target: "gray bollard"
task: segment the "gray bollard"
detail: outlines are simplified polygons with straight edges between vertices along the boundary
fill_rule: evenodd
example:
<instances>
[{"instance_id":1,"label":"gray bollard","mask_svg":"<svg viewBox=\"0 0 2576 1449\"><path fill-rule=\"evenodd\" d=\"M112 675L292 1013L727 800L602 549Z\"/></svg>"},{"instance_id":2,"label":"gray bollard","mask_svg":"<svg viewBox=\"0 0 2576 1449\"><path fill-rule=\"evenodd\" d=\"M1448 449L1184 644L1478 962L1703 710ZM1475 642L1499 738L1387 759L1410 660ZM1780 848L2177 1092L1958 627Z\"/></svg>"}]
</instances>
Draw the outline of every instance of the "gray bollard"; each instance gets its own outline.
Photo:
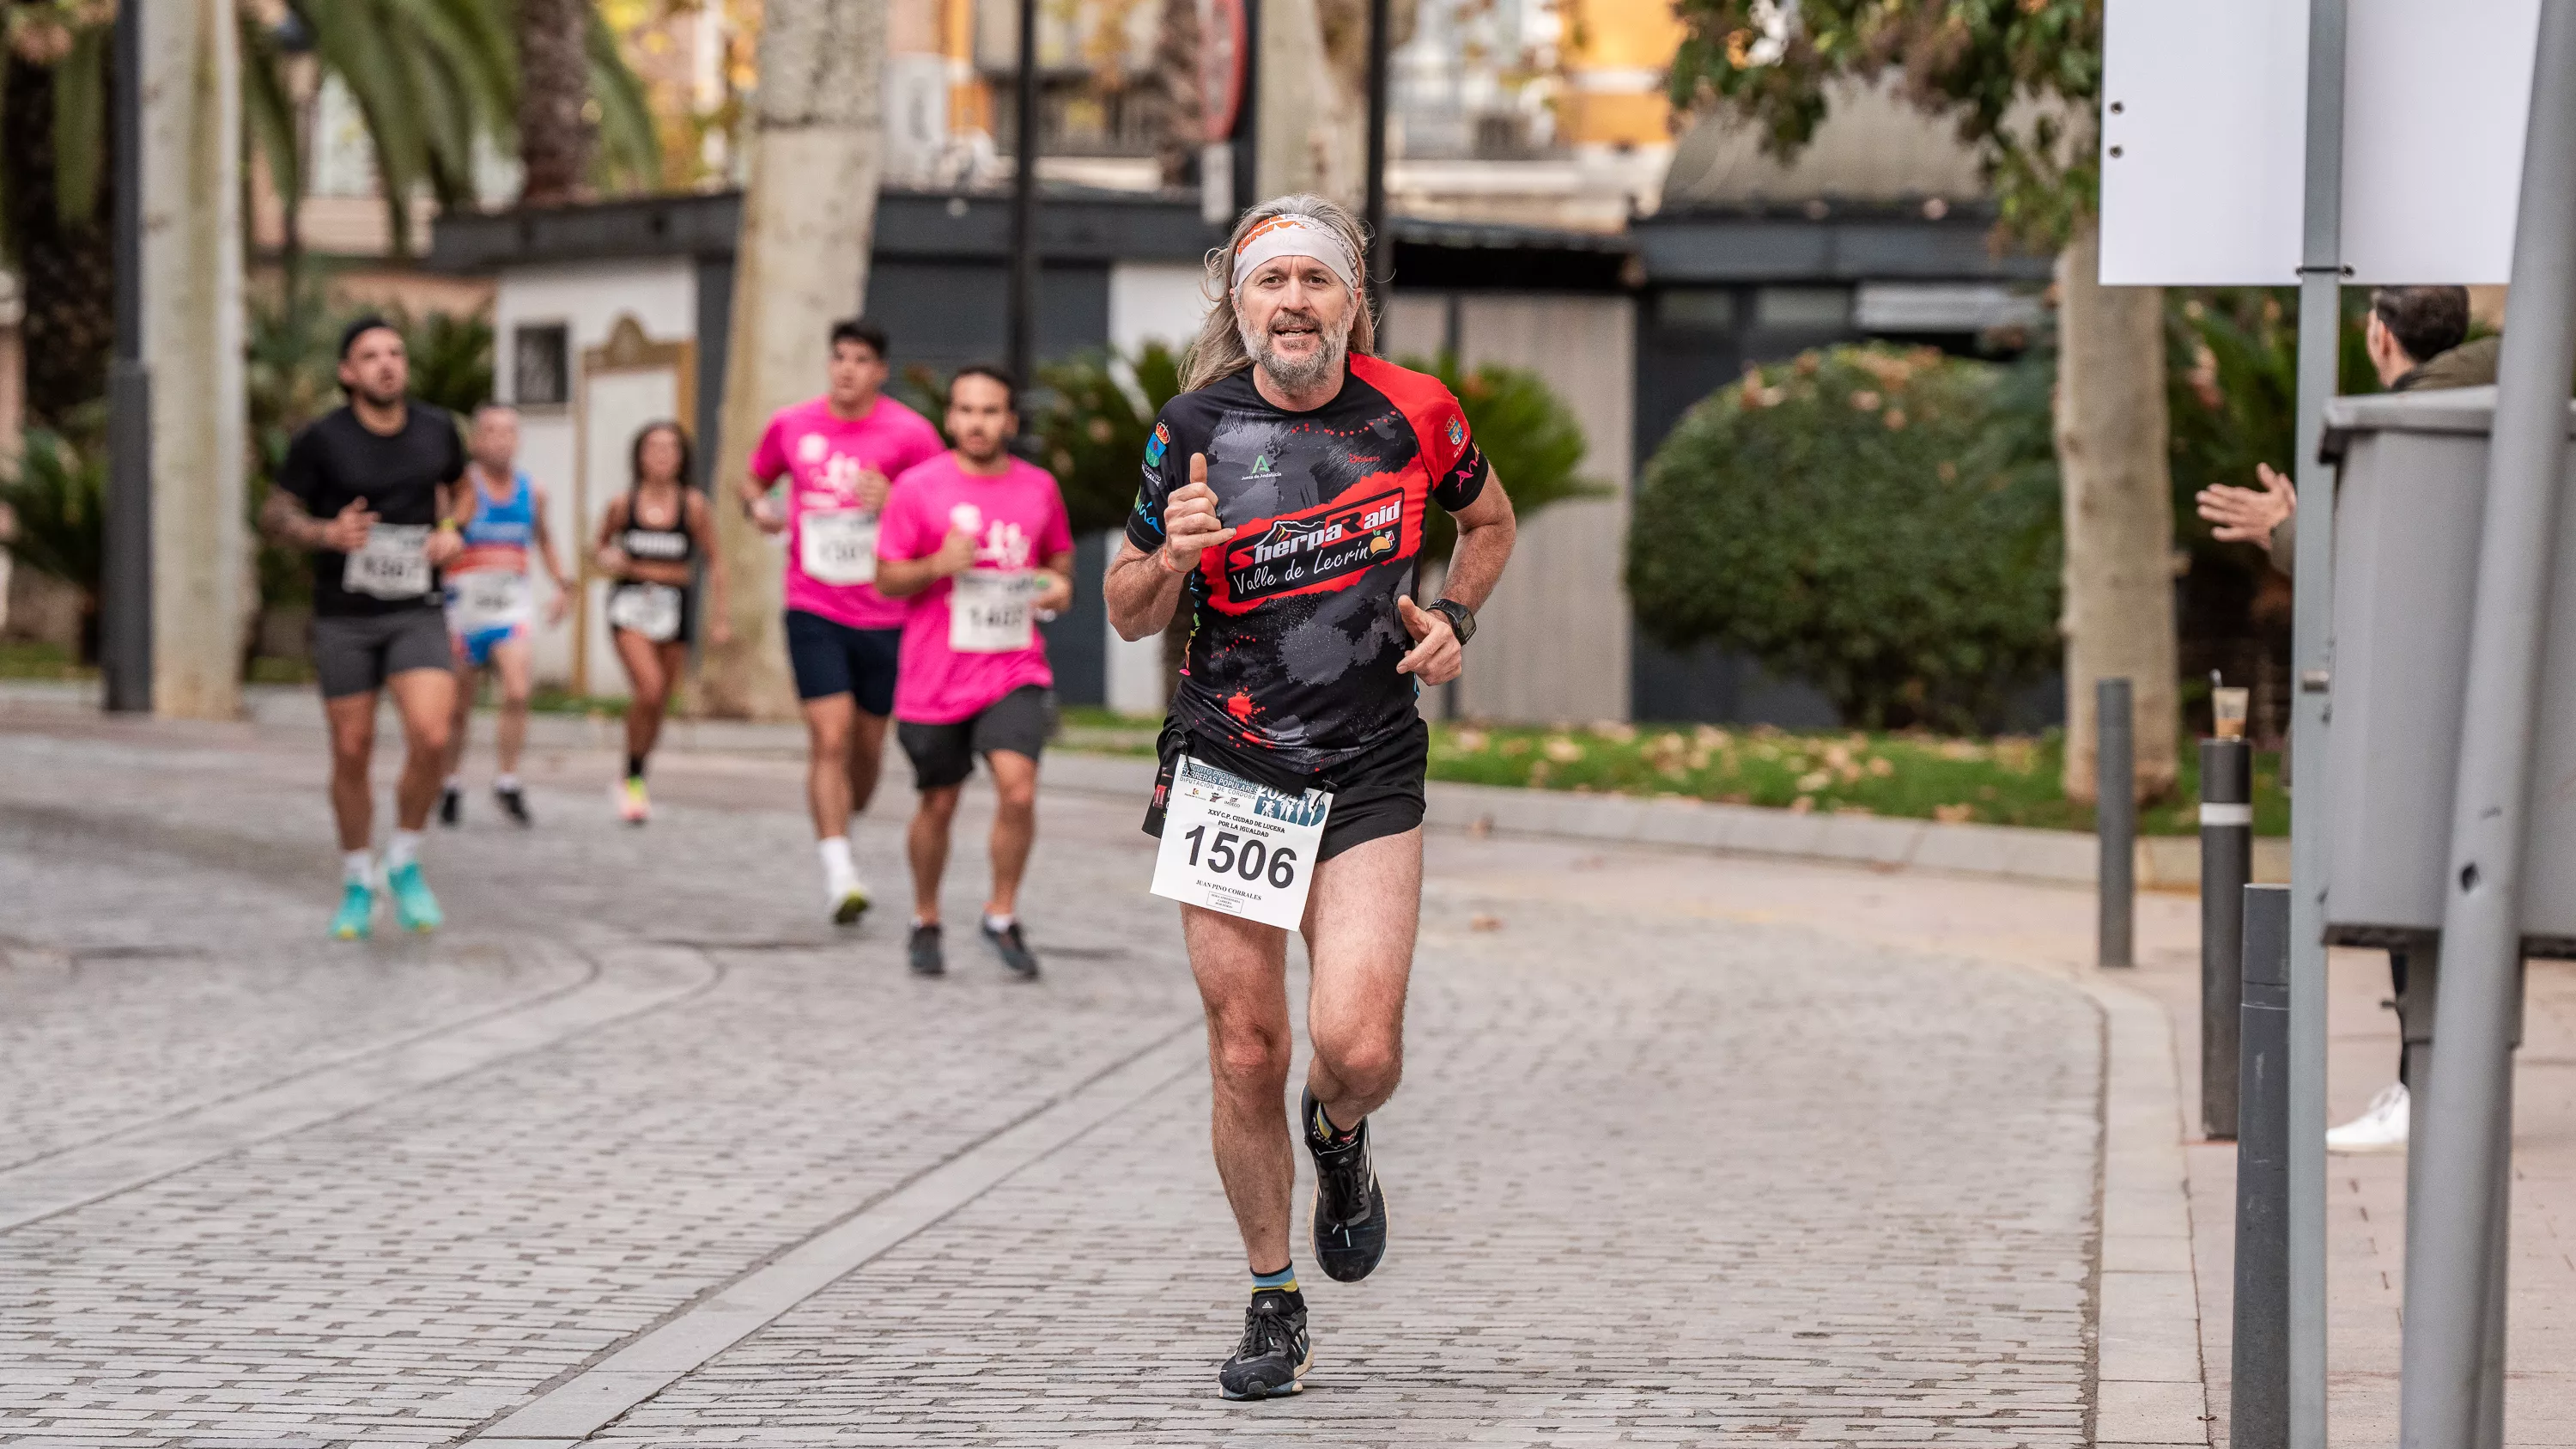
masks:
<instances>
[{"instance_id":1,"label":"gray bollard","mask_svg":"<svg viewBox=\"0 0 2576 1449\"><path fill-rule=\"evenodd\" d=\"M2229 1438L2232 1449L2286 1449L2289 1437L2289 1097L2288 1093L2290 888L2276 884L2243 887L2242 980L2234 1265L2233 1344Z\"/></svg>"},{"instance_id":2,"label":"gray bollard","mask_svg":"<svg viewBox=\"0 0 2576 1449\"><path fill-rule=\"evenodd\" d=\"M2239 1026L2243 960L2244 888L2250 879L2252 845L2251 748L2244 739L2212 739L2201 741L2200 865L2202 1028L2201 1095L2204 1136L2230 1140L2237 1134Z\"/></svg>"},{"instance_id":3,"label":"gray bollard","mask_svg":"<svg viewBox=\"0 0 2576 1449\"><path fill-rule=\"evenodd\" d=\"M2100 918L2099 964L2105 967L2125 967L2134 965L2134 889L2136 819L2134 760L2134 716L2131 681L2124 677L2097 680L2097 830L2100 852L2098 883Z\"/></svg>"}]
</instances>

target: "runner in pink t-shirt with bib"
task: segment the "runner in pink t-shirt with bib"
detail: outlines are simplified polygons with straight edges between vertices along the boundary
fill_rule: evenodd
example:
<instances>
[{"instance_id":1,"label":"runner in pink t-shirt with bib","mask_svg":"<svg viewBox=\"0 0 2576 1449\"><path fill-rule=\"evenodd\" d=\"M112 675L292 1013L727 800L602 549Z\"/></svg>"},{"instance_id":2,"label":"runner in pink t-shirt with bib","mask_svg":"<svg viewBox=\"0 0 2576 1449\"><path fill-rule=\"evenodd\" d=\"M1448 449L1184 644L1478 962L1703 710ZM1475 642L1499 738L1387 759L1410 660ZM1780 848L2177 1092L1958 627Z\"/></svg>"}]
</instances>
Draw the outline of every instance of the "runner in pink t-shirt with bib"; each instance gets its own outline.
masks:
<instances>
[{"instance_id":1,"label":"runner in pink t-shirt with bib","mask_svg":"<svg viewBox=\"0 0 2576 1449\"><path fill-rule=\"evenodd\" d=\"M871 321L850 318L832 328L829 388L826 395L776 413L753 451L744 485L745 510L765 532L786 534L784 635L809 732L808 792L833 920L844 925L856 922L871 902L852 857L848 819L867 807L880 771L885 724L893 705L898 644L907 606L875 587L877 534L891 479L943 450L938 432L919 414L880 393L888 372L885 333ZM784 499L772 499L771 489L784 478Z\"/></svg>"},{"instance_id":2,"label":"runner in pink t-shirt with bib","mask_svg":"<svg viewBox=\"0 0 2576 1449\"><path fill-rule=\"evenodd\" d=\"M1009 969L1027 979L1039 971L1015 917L1015 896L1034 838L1034 799L1040 755L1056 721L1051 672L1037 623L1069 604L1074 553L1067 512L1053 477L1005 451L1017 427L1014 383L999 369L974 365L952 381L946 424L955 450L914 467L896 481L877 538L880 587L908 604L894 706L899 741L914 766L921 801L908 835L916 903L908 950L913 971L930 976L944 972L939 895L954 813L976 756L984 758L998 797L991 839L992 891L983 912L982 935Z\"/></svg>"}]
</instances>

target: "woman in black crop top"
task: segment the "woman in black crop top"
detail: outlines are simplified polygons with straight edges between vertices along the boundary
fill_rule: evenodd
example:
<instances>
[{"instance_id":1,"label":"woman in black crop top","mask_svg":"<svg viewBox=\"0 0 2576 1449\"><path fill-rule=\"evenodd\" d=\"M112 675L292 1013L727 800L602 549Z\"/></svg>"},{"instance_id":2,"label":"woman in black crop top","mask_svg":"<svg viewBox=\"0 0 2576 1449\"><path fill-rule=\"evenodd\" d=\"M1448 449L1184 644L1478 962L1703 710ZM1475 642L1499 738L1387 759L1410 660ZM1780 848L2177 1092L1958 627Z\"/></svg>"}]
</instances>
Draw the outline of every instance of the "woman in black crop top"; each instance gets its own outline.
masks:
<instances>
[{"instance_id":1,"label":"woman in black crop top","mask_svg":"<svg viewBox=\"0 0 2576 1449\"><path fill-rule=\"evenodd\" d=\"M685 431L674 421L648 423L635 437L630 457L631 491L612 501L601 522L596 551L596 566L613 581L606 600L612 639L633 688L626 718L627 769L616 799L624 821L640 825L650 817L643 776L672 692L684 667L695 620L694 567L703 558L713 611L707 638L714 644L728 643L727 591L705 497L687 485L692 449Z\"/></svg>"}]
</instances>

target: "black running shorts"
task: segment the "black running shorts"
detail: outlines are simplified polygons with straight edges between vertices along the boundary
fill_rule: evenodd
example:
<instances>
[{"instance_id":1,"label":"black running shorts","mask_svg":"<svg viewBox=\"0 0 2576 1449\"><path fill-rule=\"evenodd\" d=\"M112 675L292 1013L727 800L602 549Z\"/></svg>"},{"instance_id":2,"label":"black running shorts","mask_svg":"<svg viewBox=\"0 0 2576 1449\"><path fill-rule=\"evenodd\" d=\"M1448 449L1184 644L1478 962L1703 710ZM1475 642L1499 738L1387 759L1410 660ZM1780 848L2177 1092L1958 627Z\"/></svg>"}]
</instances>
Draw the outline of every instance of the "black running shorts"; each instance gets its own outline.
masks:
<instances>
[{"instance_id":1,"label":"black running shorts","mask_svg":"<svg viewBox=\"0 0 2576 1449\"><path fill-rule=\"evenodd\" d=\"M1280 790L1326 789L1334 794L1317 857L1326 861L1357 845L1414 829L1423 824L1429 736L1427 725L1417 715L1408 726L1363 753L1315 776L1285 775L1255 753L1187 734L1179 723L1168 719L1158 741L1159 770L1143 829L1157 839L1163 834L1164 802L1178 758L1182 753Z\"/></svg>"},{"instance_id":2,"label":"black running shorts","mask_svg":"<svg viewBox=\"0 0 2576 1449\"><path fill-rule=\"evenodd\" d=\"M786 643L799 698L808 701L840 694L852 695L859 710L882 717L892 712L901 628L859 629L797 609L785 614Z\"/></svg>"},{"instance_id":3,"label":"black running shorts","mask_svg":"<svg viewBox=\"0 0 2576 1449\"><path fill-rule=\"evenodd\" d=\"M380 613L353 615L318 615L311 620L310 644L316 675L324 698L331 699L378 691L393 674L421 670L453 671L454 661L445 615L439 607L425 606Z\"/></svg>"},{"instance_id":4,"label":"black running shorts","mask_svg":"<svg viewBox=\"0 0 2576 1449\"><path fill-rule=\"evenodd\" d=\"M1015 689L976 714L959 721L937 724L897 721L897 739L915 769L917 788L924 791L958 786L970 775L974 758L999 751L1017 753L1037 761L1054 730L1057 712L1052 691L1035 684Z\"/></svg>"}]
</instances>

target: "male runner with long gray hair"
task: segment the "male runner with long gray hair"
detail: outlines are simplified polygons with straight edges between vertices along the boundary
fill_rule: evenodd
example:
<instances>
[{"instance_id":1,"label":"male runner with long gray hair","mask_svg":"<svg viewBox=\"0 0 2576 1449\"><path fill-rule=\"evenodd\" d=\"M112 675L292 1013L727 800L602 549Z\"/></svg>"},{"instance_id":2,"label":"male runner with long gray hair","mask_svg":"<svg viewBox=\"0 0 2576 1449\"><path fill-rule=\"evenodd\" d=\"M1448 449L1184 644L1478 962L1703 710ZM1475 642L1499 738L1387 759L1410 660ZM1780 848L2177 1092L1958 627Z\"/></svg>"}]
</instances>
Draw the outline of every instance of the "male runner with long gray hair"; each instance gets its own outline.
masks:
<instances>
[{"instance_id":1,"label":"male runner with long gray hair","mask_svg":"<svg viewBox=\"0 0 2576 1449\"><path fill-rule=\"evenodd\" d=\"M1206 1010L1214 1091L1214 1153L1254 1276L1243 1336L1218 1375L1224 1398L1254 1399L1298 1392L1312 1353L1290 1253L1294 1166L1284 1093L1292 1057L1283 924L1297 922L1312 964L1307 1014L1312 1051L1296 1125L1318 1169L1310 1239L1325 1274L1345 1283L1367 1277L1385 1252L1388 1208L1371 1160L1368 1117L1391 1097L1400 1076L1403 1010L1419 915L1428 730L1417 710L1418 687L1457 679L1474 622L1514 545L1513 509L1470 435L1459 403L1438 380L1376 358L1360 225L1342 206L1302 194L1255 206L1207 261L1212 313L1184 361L1184 391L1164 407L1145 451L1142 490L1104 588L1112 625L1130 641L1160 632L1183 606L1193 611L1188 659L1161 738L1162 769L1146 828L1162 838L1155 890L1181 898L1183 934ZM1432 504L1453 514L1459 536L1440 600L1417 604L1420 556Z\"/></svg>"}]
</instances>

